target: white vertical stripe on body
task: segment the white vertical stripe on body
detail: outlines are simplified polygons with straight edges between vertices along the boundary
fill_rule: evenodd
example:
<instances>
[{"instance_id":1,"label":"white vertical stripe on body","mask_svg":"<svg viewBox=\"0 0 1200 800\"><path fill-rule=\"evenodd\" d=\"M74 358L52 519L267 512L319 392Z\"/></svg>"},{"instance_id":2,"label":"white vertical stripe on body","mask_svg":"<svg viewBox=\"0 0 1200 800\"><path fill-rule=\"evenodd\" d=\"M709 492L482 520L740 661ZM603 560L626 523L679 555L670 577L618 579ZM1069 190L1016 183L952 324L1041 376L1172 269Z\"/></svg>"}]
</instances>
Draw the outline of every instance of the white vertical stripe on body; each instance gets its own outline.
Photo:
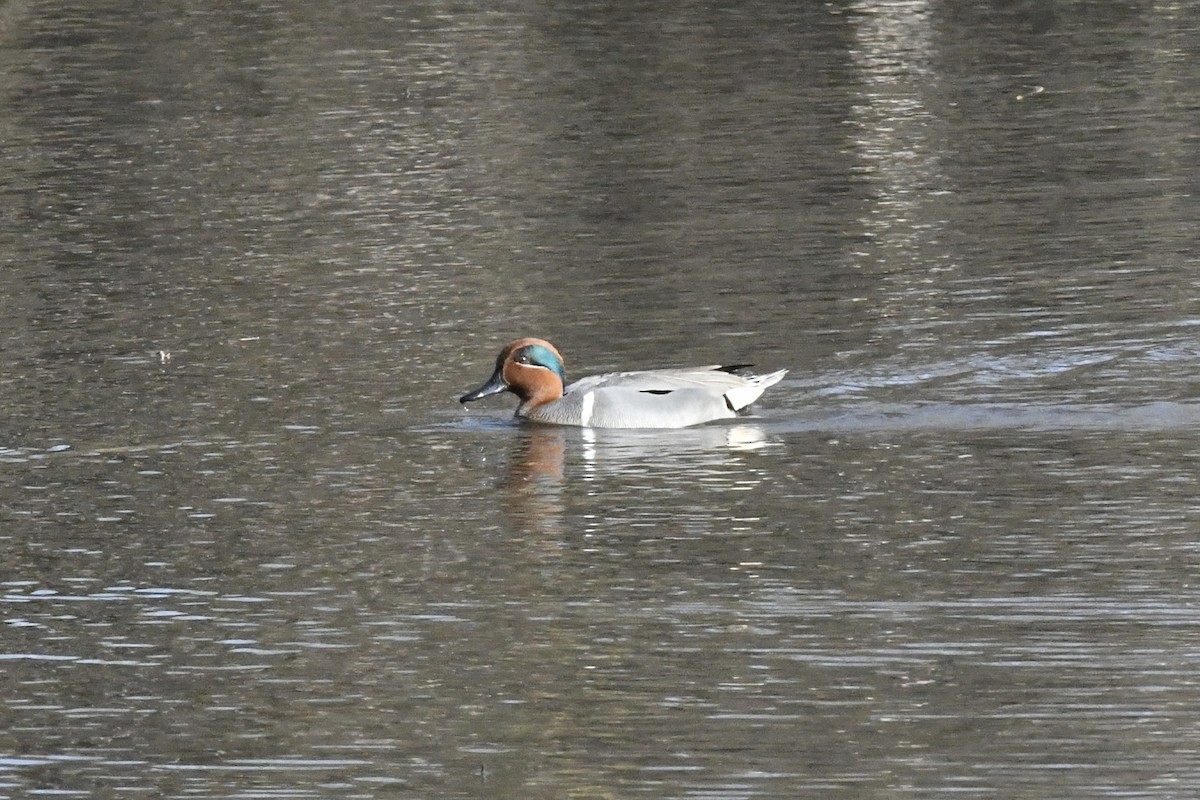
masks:
<instances>
[{"instance_id":1,"label":"white vertical stripe on body","mask_svg":"<svg viewBox=\"0 0 1200 800\"><path fill-rule=\"evenodd\" d=\"M586 392L581 399L581 420L580 424L585 427L589 427L595 401L595 397L594 392Z\"/></svg>"}]
</instances>

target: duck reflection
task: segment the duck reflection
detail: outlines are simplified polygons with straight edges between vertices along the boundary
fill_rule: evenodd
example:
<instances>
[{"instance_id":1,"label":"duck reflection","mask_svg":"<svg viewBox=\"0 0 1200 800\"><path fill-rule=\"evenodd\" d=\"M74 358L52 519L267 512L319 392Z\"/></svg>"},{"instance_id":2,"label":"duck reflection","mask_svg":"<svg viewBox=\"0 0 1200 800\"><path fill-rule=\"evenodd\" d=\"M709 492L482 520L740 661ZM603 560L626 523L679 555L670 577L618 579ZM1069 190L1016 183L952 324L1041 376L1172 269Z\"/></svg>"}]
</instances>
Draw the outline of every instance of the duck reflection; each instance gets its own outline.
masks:
<instances>
[{"instance_id":1,"label":"duck reflection","mask_svg":"<svg viewBox=\"0 0 1200 800\"><path fill-rule=\"evenodd\" d=\"M579 429L583 444L582 453L585 466L590 472L618 472L631 467L642 473L647 464L656 464L661 467L732 464L738 461L738 454L768 446L767 436L759 426L746 424L731 426L717 426L665 431L643 430L612 430L589 428Z\"/></svg>"},{"instance_id":2,"label":"duck reflection","mask_svg":"<svg viewBox=\"0 0 1200 800\"><path fill-rule=\"evenodd\" d=\"M698 479L711 486L723 483L743 489L762 483L762 472L745 467L745 454L772 445L765 432L757 424L703 427L679 430L618 430L535 425L521 425L503 482L502 505L505 514L520 527L546 534L561 534L565 527L564 519L570 499L609 495L615 500L622 494L635 493L652 481L657 491L693 492Z\"/></svg>"}]
</instances>

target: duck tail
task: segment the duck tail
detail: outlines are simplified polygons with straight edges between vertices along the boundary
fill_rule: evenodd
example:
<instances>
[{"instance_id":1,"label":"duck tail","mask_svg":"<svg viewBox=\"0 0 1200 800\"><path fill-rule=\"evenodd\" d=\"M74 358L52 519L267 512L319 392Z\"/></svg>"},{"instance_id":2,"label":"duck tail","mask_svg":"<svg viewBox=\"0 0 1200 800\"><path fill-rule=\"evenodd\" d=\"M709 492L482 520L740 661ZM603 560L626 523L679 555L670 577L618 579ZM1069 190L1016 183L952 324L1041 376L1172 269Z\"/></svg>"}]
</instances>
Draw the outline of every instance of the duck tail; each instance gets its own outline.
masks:
<instances>
[{"instance_id":1,"label":"duck tail","mask_svg":"<svg viewBox=\"0 0 1200 800\"><path fill-rule=\"evenodd\" d=\"M757 400L766 389L778 383L787 373L787 369L782 369L775 372L747 378L746 385L734 388L725 393L726 403L732 411L739 411Z\"/></svg>"}]
</instances>

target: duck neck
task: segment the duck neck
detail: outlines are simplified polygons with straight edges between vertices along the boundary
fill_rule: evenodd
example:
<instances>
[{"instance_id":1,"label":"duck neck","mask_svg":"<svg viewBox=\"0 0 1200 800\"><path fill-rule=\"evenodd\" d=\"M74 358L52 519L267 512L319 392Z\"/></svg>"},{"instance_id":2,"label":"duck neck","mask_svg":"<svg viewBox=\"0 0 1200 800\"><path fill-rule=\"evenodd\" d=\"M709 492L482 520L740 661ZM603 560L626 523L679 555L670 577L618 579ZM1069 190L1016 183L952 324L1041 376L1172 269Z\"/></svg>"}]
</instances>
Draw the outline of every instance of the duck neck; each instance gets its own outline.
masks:
<instances>
[{"instance_id":1,"label":"duck neck","mask_svg":"<svg viewBox=\"0 0 1200 800\"><path fill-rule=\"evenodd\" d=\"M517 393L521 401L517 413L523 416L535 409L548 403L555 401L563 396L563 385L554 373L548 370L540 370L536 380L529 380L523 383Z\"/></svg>"}]
</instances>

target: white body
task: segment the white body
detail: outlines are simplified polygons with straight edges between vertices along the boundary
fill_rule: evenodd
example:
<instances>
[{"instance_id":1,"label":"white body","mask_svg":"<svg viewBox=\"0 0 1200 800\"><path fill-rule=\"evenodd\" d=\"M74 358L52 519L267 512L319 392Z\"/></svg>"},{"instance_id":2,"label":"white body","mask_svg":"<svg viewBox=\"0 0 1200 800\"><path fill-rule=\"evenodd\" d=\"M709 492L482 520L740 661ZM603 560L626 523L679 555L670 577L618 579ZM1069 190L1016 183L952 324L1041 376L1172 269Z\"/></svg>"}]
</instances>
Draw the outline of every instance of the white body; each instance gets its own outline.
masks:
<instances>
[{"instance_id":1,"label":"white body","mask_svg":"<svg viewBox=\"0 0 1200 800\"><path fill-rule=\"evenodd\" d=\"M738 411L751 404L769 387L779 382L788 370L782 370L764 375L744 377L723 371L719 366L601 374L583 378L568 385L561 398L532 408L521 415L536 422L602 428L679 428L719 419L736 417Z\"/></svg>"}]
</instances>

